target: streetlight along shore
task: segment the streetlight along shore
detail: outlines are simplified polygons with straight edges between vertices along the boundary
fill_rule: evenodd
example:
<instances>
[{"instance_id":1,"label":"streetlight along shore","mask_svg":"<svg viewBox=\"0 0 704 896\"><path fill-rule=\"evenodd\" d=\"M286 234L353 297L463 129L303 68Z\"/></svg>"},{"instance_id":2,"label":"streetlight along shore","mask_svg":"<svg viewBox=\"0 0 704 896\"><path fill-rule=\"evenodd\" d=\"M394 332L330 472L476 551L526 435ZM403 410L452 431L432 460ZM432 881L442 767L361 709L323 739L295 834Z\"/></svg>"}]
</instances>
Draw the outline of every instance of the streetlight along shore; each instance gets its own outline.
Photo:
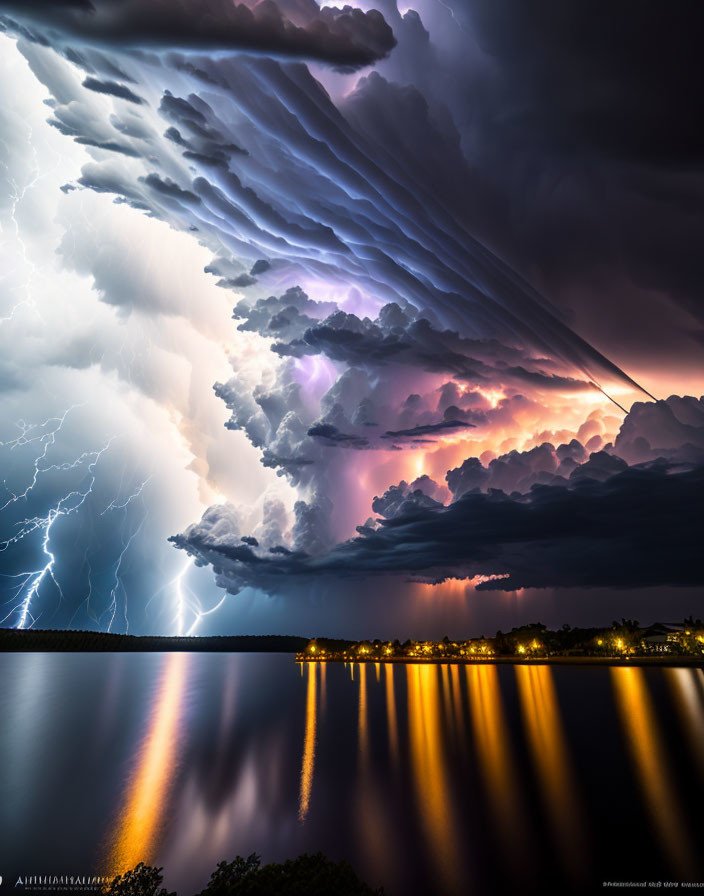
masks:
<instances>
[{"instance_id":1,"label":"streetlight along shore","mask_svg":"<svg viewBox=\"0 0 704 896\"><path fill-rule=\"evenodd\" d=\"M567 624L556 630L550 630L539 622L513 629L509 633L498 632L491 638L481 637L464 640L452 640L447 636L438 641L386 640L343 641L323 638L312 639L296 656L298 662L353 662L507 664L605 665L704 666L704 622L689 618L680 623L656 623L643 627L635 620L614 621L609 628L573 628Z\"/></svg>"}]
</instances>

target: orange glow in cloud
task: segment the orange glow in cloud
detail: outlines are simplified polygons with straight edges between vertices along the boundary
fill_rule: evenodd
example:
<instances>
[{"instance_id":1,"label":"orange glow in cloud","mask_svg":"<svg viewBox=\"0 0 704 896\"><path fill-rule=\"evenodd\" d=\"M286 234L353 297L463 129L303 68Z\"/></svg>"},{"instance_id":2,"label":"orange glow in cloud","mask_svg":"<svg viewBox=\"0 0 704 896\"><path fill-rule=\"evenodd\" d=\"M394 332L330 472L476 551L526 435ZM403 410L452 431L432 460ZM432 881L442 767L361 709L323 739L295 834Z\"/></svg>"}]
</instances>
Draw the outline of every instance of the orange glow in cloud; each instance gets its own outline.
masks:
<instances>
[{"instance_id":1,"label":"orange glow in cloud","mask_svg":"<svg viewBox=\"0 0 704 896\"><path fill-rule=\"evenodd\" d=\"M414 583L414 588L417 589L416 593L423 598L442 599L464 598L468 596L467 592L476 588L477 585L487 582L508 578L508 574L480 574L473 577L461 578L448 578L438 583Z\"/></svg>"},{"instance_id":2,"label":"orange glow in cloud","mask_svg":"<svg viewBox=\"0 0 704 896\"><path fill-rule=\"evenodd\" d=\"M434 599L443 598L456 599L465 597L468 589L472 584L472 580L468 579L449 578L444 581L439 583L414 583L414 588L421 597Z\"/></svg>"},{"instance_id":3,"label":"orange glow in cloud","mask_svg":"<svg viewBox=\"0 0 704 896\"><path fill-rule=\"evenodd\" d=\"M512 407L504 414L500 406L509 396L502 390L479 390L489 405L489 421L487 425L445 434L429 444L406 447L404 451L384 452L385 458L382 464L386 472L386 487L403 479L409 483L425 474L443 486L447 470L461 465L466 458L487 455L490 459L513 450L522 451L529 450L547 441L556 447L575 438L580 439L580 428L591 420L590 430L601 437L603 445L615 438L624 415L600 391L588 389L582 392L568 394L547 393L518 407ZM491 415L498 407L498 414Z\"/></svg>"},{"instance_id":4,"label":"orange glow in cloud","mask_svg":"<svg viewBox=\"0 0 704 896\"><path fill-rule=\"evenodd\" d=\"M502 400L503 400L507 397L505 391L498 389L488 390L479 388L475 390L480 393L487 401L491 408L496 408Z\"/></svg>"},{"instance_id":5,"label":"orange glow in cloud","mask_svg":"<svg viewBox=\"0 0 704 896\"><path fill-rule=\"evenodd\" d=\"M493 459L512 450L525 451L547 442L557 447L576 438L583 444L596 435L600 440L599 447L615 439L624 415L603 393L586 385L582 391L562 394L556 391L547 391L519 399L517 390L501 386L479 389L474 386L454 383L460 391L481 394L481 402L475 408L487 415L487 422L474 427L447 432L422 443L399 442L400 450L386 449L356 452L356 457L347 464L343 474L347 480L346 492L348 499L344 515L334 536L341 539L356 536L355 527L372 515L371 505L374 497L381 495L391 486L403 480L409 484L426 474L444 490L437 496L447 504L451 498L445 479L448 470L458 467L469 457L479 457L486 466ZM432 406L432 398L448 380L439 376L425 382L423 391L424 401ZM628 390L620 385L605 384L604 388L626 407L630 406L629 396L622 396Z\"/></svg>"}]
</instances>

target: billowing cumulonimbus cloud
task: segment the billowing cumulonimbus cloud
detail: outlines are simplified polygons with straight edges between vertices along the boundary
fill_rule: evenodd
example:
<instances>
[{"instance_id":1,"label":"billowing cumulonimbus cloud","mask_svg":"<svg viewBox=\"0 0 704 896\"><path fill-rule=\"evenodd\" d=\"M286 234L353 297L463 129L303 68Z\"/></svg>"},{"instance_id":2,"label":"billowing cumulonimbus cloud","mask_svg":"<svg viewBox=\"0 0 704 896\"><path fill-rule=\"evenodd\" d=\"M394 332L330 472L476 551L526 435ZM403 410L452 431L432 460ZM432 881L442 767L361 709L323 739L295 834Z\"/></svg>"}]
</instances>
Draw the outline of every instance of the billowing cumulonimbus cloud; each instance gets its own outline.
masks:
<instances>
[{"instance_id":1,"label":"billowing cumulonimbus cloud","mask_svg":"<svg viewBox=\"0 0 704 896\"><path fill-rule=\"evenodd\" d=\"M374 10L367 13L349 6L340 9L329 7L321 8L313 1L291 3L268 0L235 3L229 0L151 0L147 3L136 0L35 0L28 2L4 0L0 5L0 13L7 12L6 26L43 42L56 39L57 32L66 41L79 41L110 48L175 48L206 51L244 51L267 55L319 60L350 70L371 64L388 54L396 44L392 31L380 13Z\"/></svg>"},{"instance_id":2,"label":"billowing cumulonimbus cloud","mask_svg":"<svg viewBox=\"0 0 704 896\"><path fill-rule=\"evenodd\" d=\"M443 332L449 328L461 339L508 339L597 381L615 380L635 387L632 380L572 331L548 303L479 243L447 208L442 197L418 193L417 172L389 170L384 152L352 127L306 69L253 59L214 60L170 54L166 62L174 76L192 89L183 92L168 88L149 103L158 106L158 120L152 110L141 109L155 131L161 121L163 135L124 143L125 128L96 129L94 113L76 120L86 98L58 95L53 114L57 120L71 119L66 133L107 149L115 144L143 160L146 171L137 179L107 158L85 168L77 181L81 186L108 194L168 221L172 226L196 232L225 260L286 266L290 277L362 289L378 307L394 303ZM280 352L354 352L354 342L338 345L352 319L336 317L325 329L311 328L310 345L281 345ZM148 59L129 65L121 61L133 80L163 80L163 66ZM359 88L356 110L375 101L378 86ZM224 286L251 285L246 270L222 279ZM411 340L420 352L428 335L417 322ZM359 350L383 353L387 347L358 339ZM47 85L54 90L56 79L41 71ZM397 350L392 336L387 350ZM374 330L364 334L374 341Z\"/></svg>"},{"instance_id":3,"label":"billowing cumulonimbus cloud","mask_svg":"<svg viewBox=\"0 0 704 896\"><path fill-rule=\"evenodd\" d=\"M484 467L475 457L447 475L454 500L447 506L427 493L438 486L430 481L393 486L371 506L383 519L359 526L359 536L325 551L298 551L271 559L251 550L223 548L218 539L211 541L208 526L199 525L174 538L176 545L214 567L221 583L234 591L247 585L276 590L288 575L303 581L337 576L406 575L437 582L447 577L500 576L481 586L506 590L528 587L620 586L629 587L663 584L700 584L703 580L696 547L704 536L704 520L699 509L704 493L704 442L688 445L689 462L658 459L631 466L612 447L589 455L577 441L556 448L547 444L522 454L515 452ZM665 415L700 438L704 432L704 400L672 398L656 405L638 405L624 423L619 438L628 446L653 424L653 417Z\"/></svg>"},{"instance_id":4,"label":"billowing cumulonimbus cloud","mask_svg":"<svg viewBox=\"0 0 704 896\"><path fill-rule=\"evenodd\" d=\"M382 522L378 528L362 527L360 536L318 556L295 552L266 559L247 547L212 544L208 537L192 531L173 538L175 544L213 566L220 584L235 592L249 585L279 593L289 576L301 583L344 576L404 575L437 582L449 577L500 576L479 587L507 590L530 587L694 585L702 583L701 563L696 559L704 532L699 506L704 498L704 466L681 472L658 464L644 468L628 468L604 481L585 479L572 489L565 486L536 486L527 496L513 497L501 492L470 493L443 510L419 500L406 500L403 513Z\"/></svg>"},{"instance_id":5,"label":"billowing cumulonimbus cloud","mask_svg":"<svg viewBox=\"0 0 704 896\"><path fill-rule=\"evenodd\" d=\"M270 365L233 350L231 377L214 386L230 413L226 428L245 433L266 468L275 469L293 490L290 504L261 500L258 517L220 504L174 541L214 569L221 583L234 592L249 585L280 595L304 580L331 581L339 574L418 576L501 574L506 585L640 583L631 559L618 571L610 544L634 554L648 541L641 518L619 542L615 523L627 529L637 487L653 489L655 529L696 479L700 443L696 410L689 400L635 407L617 437L618 422L607 421L602 387L624 411L640 387L619 366L581 336L568 313L555 306L506 263L517 243L533 240L512 210L526 205L520 187L509 203L494 181L527 181L542 196L543 184L530 181L532 140L525 168L508 164L506 129L499 127L481 90L497 85L486 53L455 33L463 20L441 3L401 16L391 1L383 13L320 9L313 3L176 3L173 21L163 22L164 4L94 0L94 14L79 4L34 4L9 4L22 51L48 91L52 126L89 149L92 160L65 188L87 189L189 233L213 254L206 269L233 298L238 329L269 352ZM353 83L327 68L281 61L282 56L353 68L381 58L377 70ZM691 565L684 559L677 574L652 565L652 582L689 581ZM575 566L580 550L598 552L589 583ZM487 162L487 135L497 135L497 158ZM555 242L565 260L578 253L562 237ZM109 6L118 24L109 35L101 30ZM665 557L682 560L666 536ZM571 513L585 524L562 525ZM138 52L123 52L128 35Z\"/></svg>"}]
</instances>

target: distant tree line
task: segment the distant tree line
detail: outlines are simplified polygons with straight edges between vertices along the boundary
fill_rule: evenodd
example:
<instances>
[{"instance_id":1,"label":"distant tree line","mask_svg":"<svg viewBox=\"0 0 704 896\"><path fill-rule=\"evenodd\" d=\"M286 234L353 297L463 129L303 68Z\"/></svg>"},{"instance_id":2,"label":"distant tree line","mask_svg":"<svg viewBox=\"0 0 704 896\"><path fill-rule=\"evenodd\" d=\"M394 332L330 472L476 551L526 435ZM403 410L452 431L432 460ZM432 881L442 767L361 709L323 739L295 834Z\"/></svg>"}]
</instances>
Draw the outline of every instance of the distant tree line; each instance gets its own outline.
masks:
<instances>
[{"instance_id":1,"label":"distant tree line","mask_svg":"<svg viewBox=\"0 0 704 896\"><path fill-rule=\"evenodd\" d=\"M195 637L141 636L74 630L31 629L27 630L0 628L0 651L65 652L155 652L181 651L216 652L276 652L295 653L304 649L309 640L304 637L272 635L252 636L248 635Z\"/></svg>"}]
</instances>

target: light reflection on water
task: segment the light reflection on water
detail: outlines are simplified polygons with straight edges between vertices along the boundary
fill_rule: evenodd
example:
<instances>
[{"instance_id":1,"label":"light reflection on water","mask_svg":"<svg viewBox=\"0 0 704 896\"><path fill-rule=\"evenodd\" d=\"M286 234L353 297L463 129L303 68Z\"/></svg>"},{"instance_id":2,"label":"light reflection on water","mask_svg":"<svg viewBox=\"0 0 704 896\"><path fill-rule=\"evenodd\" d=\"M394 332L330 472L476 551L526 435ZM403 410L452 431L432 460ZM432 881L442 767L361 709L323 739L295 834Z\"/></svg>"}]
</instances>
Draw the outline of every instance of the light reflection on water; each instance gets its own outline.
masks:
<instances>
[{"instance_id":1,"label":"light reflection on water","mask_svg":"<svg viewBox=\"0 0 704 896\"><path fill-rule=\"evenodd\" d=\"M133 772L129 780L106 872L112 876L134 867L139 862L152 863L163 817L168 804L169 791L178 757L179 726L181 719L181 706L190 654L174 653L167 656L145 736L139 747Z\"/></svg>"},{"instance_id":2,"label":"light reflection on water","mask_svg":"<svg viewBox=\"0 0 704 896\"><path fill-rule=\"evenodd\" d=\"M219 861L255 851L271 862L319 849L334 858L348 858L362 876L392 896L419 894L500 893L518 885L522 892L576 892L600 889L602 879L697 879L704 840L700 808L704 790L704 679L702 670L429 664L297 664L283 655L56 655L0 655L0 714L10 723L0 729L0 858L4 874L123 870L141 860L164 866L167 886L185 896L200 890ZM16 704L32 681L32 712ZM19 743L31 729L32 743Z\"/></svg>"},{"instance_id":3,"label":"light reflection on water","mask_svg":"<svg viewBox=\"0 0 704 896\"><path fill-rule=\"evenodd\" d=\"M531 871L530 854L525 816L524 798L516 770L514 754L508 733L501 697L497 667L486 665L467 665L465 669L468 686L469 706L473 738L491 811L498 835L502 839L508 860L521 871L514 871L514 877L523 876Z\"/></svg>"},{"instance_id":4,"label":"light reflection on water","mask_svg":"<svg viewBox=\"0 0 704 896\"><path fill-rule=\"evenodd\" d=\"M704 714L701 709L704 702L704 671L700 669L683 669L671 668L664 672L675 698L676 705L683 723L694 761L698 766L700 774L704 777Z\"/></svg>"},{"instance_id":5,"label":"light reflection on water","mask_svg":"<svg viewBox=\"0 0 704 896\"><path fill-rule=\"evenodd\" d=\"M580 800L575 783L564 732L551 667L547 666L528 665L515 667L522 712L529 744L541 787L541 792L550 820L554 836L571 879L577 881L583 876L588 857L582 829Z\"/></svg>"},{"instance_id":6,"label":"light reflection on water","mask_svg":"<svg viewBox=\"0 0 704 896\"><path fill-rule=\"evenodd\" d=\"M448 769L445 751L446 742L438 688L438 667L434 665L414 665L406 665L409 730L413 784L417 798L418 815L425 833L427 855L436 867L437 878L443 881L447 890L453 892L461 890L467 880L463 877L461 853L457 843L457 830L452 795L448 781Z\"/></svg>"},{"instance_id":7,"label":"light reflection on water","mask_svg":"<svg viewBox=\"0 0 704 896\"><path fill-rule=\"evenodd\" d=\"M676 796L667 756L662 741L652 701L647 686L643 668L611 668L612 681L625 735L632 753L636 770L641 782L643 799L658 832L662 843L679 875L686 879L693 880L695 873L695 864L689 837Z\"/></svg>"},{"instance_id":8,"label":"light reflection on water","mask_svg":"<svg viewBox=\"0 0 704 896\"><path fill-rule=\"evenodd\" d=\"M298 816L301 821L305 821L310 801L315 759L315 743L317 719L317 696L316 692L317 676L317 663L308 663L307 668L307 679L306 717L305 734L300 781L300 795Z\"/></svg>"}]
</instances>

